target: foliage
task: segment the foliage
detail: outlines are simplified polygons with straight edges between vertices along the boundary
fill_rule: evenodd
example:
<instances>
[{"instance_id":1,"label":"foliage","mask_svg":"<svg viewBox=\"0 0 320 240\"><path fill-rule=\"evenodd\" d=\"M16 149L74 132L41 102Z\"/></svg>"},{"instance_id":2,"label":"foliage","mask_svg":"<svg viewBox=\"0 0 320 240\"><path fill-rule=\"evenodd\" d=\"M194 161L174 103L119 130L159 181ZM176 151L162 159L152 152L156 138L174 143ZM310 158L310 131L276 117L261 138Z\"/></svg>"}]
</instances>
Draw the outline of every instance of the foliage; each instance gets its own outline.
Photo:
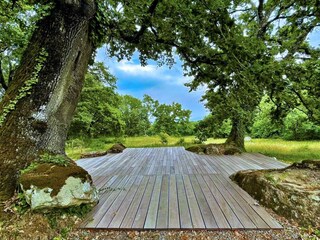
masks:
<instances>
[{"instance_id":1,"label":"foliage","mask_svg":"<svg viewBox=\"0 0 320 240\"><path fill-rule=\"evenodd\" d=\"M0 40L0 98L1 100L1 95L8 86L20 61L22 54L26 47L33 31L35 30L36 22L48 14L53 7L52 3L40 4L30 4L30 1L20 0L22 1L1 1L0 6L0 33L1 31Z\"/></svg>"},{"instance_id":2,"label":"foliage","mask_svg":"<svg viewBox=\"0 0 320 240\"><path fill-rule=\"evenodd\" d=\"M159 133L160 141L163 145L167 145L168 143L168 139L169 135L168 134L164 132L161 132Z\"/></svg>"},{"instance_id":3,"label":"foliage","mask_svg":"<svg viewBox=\"0 0 320 240\"><path fill-rule=\"evenodd\" d=\"M284 118L280 121L274 120L271 116L273 111L276 107L274 103L271 102L269 98L264 98L260 105L254 120L254 123L251 129L251 133L252 137L257 138L268 138L277 137L282 138L288 140L315 140L320 139L320 126L314 123L308 119L307 115L303 112L297 108L289 111Z\"/></svg>"},{"instance_id":4,"label":"foliage","mask_svg":"<svg viewBox=\"0 0 320 240\"><path fill-rule=\"evenodd\" d=\"M81 140L84 144L78 147L76 146L72 146L71 141L75 141L72 139L68 140L66 150L68 156L73 159L79 159L80 155L84 153L105 151L111 147L114 143L114 137L109 137L104 136L96 138L82 138ZM163 144L159 140L159 135L151 136L127 137L126 139L125 146L129 148L150 147L163 147ZM179 141L180 137L171 136L167 136L168 142L167 146L177 146L177 142ZM185 141L183 145L187 147L192 145L195 139L194 136L185 136L184 139Z\"/></svg>"},{"instance_id":5,"label":"foliage","mask_svg":"<svg viewBox=\"0 0 320 240\"><path fill-rule=\"evenodd\" d=\"M208 115L210 116L207 116L202 120L197 123L196 127L196 131L195 135L196 137L199 141L201 143L205 141L209 138L224 138L228 136L231 130L231 122L230 120L226 120L221 122L217 119L215 119L213 115Z\"/></svg>"},{"instance_id":6,"label":"foliage","mask_svg":"<svg viewBox=\"0 0 320 240\"><path fill-rule=\"evenodd\" d=\"M180 138L175 145L182 146L184 146L186 142L185 139L186 138Z\"/></svg>"},{"instance_id":7,"label":"foliage","mask_svg":"<svg viewBox=\"0 0 320 240\"><path fill-rule=\"evenodd\" d=\"M95 137L102 135L106 135L119 136L123 135L125 122L123 121L121 112L119 109L120 96L115 92L116 86L116 81L115 77L111 75L102 63L95 63L89 70L88 74L86 76L84 87L80 97L80 101L78 104L77 109L70 128L69 135L71 137L85 135Z\"/></svg>"},{"instance_id":8,"label":"foliage","mask_svg":"<svg viewBox=\"0 0 320 240\"><path fill-rule=\"evenodd\" d=\"M125 124L125 129L124 131L126 136L137 136L146 135L148 129L150 128L151 124L149 119L149 115L148 110L141 100L136 98L129 95L123 95L125 96L121 96L121 100L120 109L122 116L122 118Z\"/></svg>"},{"instance_id":9,"label":"foliage","mask_svg":"<svg viewBox=\"0 0 320 240\"><path fill-rule=\"evenodd\" d=\"M29 204L28 204L24 194L22 192L18 192L17 194L16 192L16 198L14 202L13 206L11 206L12 210L16 212L20 215L22 215L26 213L30 208Z\"/></svg>"},{"instance_id":10,"label":"foliage","mask_svg":"<svg viewBox=\"0 0 320 240\"><path fill-rule=\"evenodd\" d=\"M160 104L159 101L153 99L149 96L145 94L143 101L145 105L149 112L149 115L153 118L154 122L153 121L152 127L149 131L150 135L159 134L162 132L172 135L178 136L180 135L185 136L193 132L193 126L191 122L190 124L190 119L191 111L189 110L182 109L182 105L178 103L173 102L172 104Z\"/></svg>"},{"instance_id":11,"label":"foliage","mask_svg":"<svg viewBox=\"0 0 320 240\"><path fill-rule=\"evenodd\" d=\"M287 140L319 140L320 138L320 125L317 125L309 120L307 116L302 112L296 109L295 109L289 113L286 117L284 123L284 125L283 138Z\"/></svg>"},{"instance_id":12,"label":"foliage","mask_svg":"<svg viewBox=\"0 0 320 240\"><path fill-rule=\"evenodd\" d=\"M70 164L70 160L65 156L63 155L59 155L46 153L42 155L41 154L39 161L36 162L45 163L51 163L57 165L64 166L68 166Z\"/></svg>"},{"instance_id":13,"label":"foliage","mask_svg":"<svg viewBox=\"0 0 320 240\"><path fill-rule=\"evenodd\" d=\"M307 4L297 1L270 1L234 1L198 2L191 5L190 10L198 13L200 15L183 18L184 24L173 18L168 17L175 29L174 36L163 36L161 40L176 47L178 53L184 62L185 73L194 78L188 85L192 91L204 85L207 89L202 98L216 121L231 120L233 125L235 122L246 123L247 128L251 125L254 112L265 92L269 95L272 101L276 103L274 116L282 118L289 110L302 105L308 117L316 122L319 116L319 86L316 81L319 71L319 49L308 45L307 36L318 28L320 20L317 16L318 6L315 1L311 1ZM185 9L182 9L179 17L184 16ZM184 26L195 26L190 34L189 27ZM238 127L242 133L245 126Z\"/></svg>"},{"instance_id":14,"label":"foliage","mask_svg":"<svg viewBox=\"0 0 320 240\"><path fill-rule=\"evenodd\" d=\"M7 116L11 111L15 109L15 107L19 100L31 94L31 90L34 84L35 85L38 81L38 75L42 68L44 63L46 60L48 56L48 54L44 48L43 47L41 51L39 54L36 59L36 64L32 75L30 79L25 82L23 87L19 89L18 93L15 97L14 99L10 100L8 104L3 108L0 117L0 127L1 127L5 120Z\"/></svg>"},{"instance_id":15,"label":"foliage","mask_svg":"<svg viewBox=\"0 0 320 240\"><path fill-rule=\"evenodd\" d=\"M158 134L163 131L173 135L189 135L193 134L194 123L190 122L190 117L191 111L182 109L182 105L177 103L167 104L161 104L149 96L145 95L143 100L127 95L122 96L116 93L116 81L115 77L111 75L102 63L95 63L89 70L76 112L75 116L72 122L69 133L69 137L72 138L83 136L89 136L93 137L104 136L113 136L117 137L128 136L138 136L150 134ZM151 124L151 119L154 122Z\"/></svg>"},{"instance_id":16,"label":"foliage","mask_svg":"<svg viewBox=\"0 0 320 240\"><path fill-rule=\"evenodd\" d=\"M20 171L21 174L23 174L33 170L34 169L38 166L38 163L34 162L32 162L29 166L21 170Z\"/></svg>"}]
</instances>

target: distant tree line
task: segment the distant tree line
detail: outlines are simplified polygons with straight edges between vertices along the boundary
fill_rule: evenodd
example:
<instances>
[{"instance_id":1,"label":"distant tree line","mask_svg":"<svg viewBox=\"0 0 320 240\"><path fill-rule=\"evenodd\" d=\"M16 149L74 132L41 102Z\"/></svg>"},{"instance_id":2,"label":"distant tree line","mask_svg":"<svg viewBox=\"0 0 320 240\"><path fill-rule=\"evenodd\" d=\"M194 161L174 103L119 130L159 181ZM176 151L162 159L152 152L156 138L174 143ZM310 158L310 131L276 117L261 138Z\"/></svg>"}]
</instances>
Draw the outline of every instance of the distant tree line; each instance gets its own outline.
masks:
<instances>
[{"instance_id":1,"label":"distant tree line","mask_svg":"<svg viewBox=\"0 0 320 240\"><path fill-rule=\"evenodd\" d=\"M141 100L129 95L121 95L116 92L116 78L105 67L102 63L96 63L88 69L86 76L85 84L81 95L81 99L77 107L76 114L72 122L69 134L70 138L85 136L89 137L108 136L120 137L123 136L132 136L155 135L165 133L174 136L181 136L196 135L199 141L204 141L208 138L227 138L232 128L232 121L228 119L222 122L217 120L214 115L209 115L202 120L197 122L190 121L191 111L183 109L180 103L164 104L147 95ZM266 95L253 113L254 116L252 121L247 123L246 134L254 138L282 138L288 140L316 140L320 139L320 126L310 120L306 114L298 107L291 110L286 113L283 118L274 117L276 106Z\"/></svg>"},{"instance_id":2,"label":"distant tree line","mask_svg":"<svg viewBox=\"0 0 320 240\"><path fill-rule=\"evenodd\" d=\"M81 94L79 103L69 131L69 137L74 137L87 136L91 137L104 136L116 136L114 137L127 136L158 135L156 134L165 133L174 136L185 136L194 134L195 123L190 121L191 111L183 109L181 104L173 102L172 104L165 104L158 101L147 95L141 100L129 95L121 95L116 92L116 78L110 74L102 63L96 63L90 67L86 77L83 90Z\"/></svg>"},{"instance_id":3,"label":"distant tree line","mask_svg":"<svg viewBox=\"0 0 320 240\"><path fill-rule=\"evenodd\" d=\"M287 112L283 118L275 117L272 116L276 107L274 103L271 102L269 98L265 96L262 100L258 108L253 112L254 116L251 122L247 123L246 134L247 135L253 138L281 138L287 140L320 140L320 125L318 125L314 122L310 120L306 114L298 108L295 108ZM232 125L230 120L223 121L222 123L218 123L211 114L197 123L195 133L196 137L201 141L204 141L208 138L226 138L230 132Z\"/></svg>"}]
</instances>

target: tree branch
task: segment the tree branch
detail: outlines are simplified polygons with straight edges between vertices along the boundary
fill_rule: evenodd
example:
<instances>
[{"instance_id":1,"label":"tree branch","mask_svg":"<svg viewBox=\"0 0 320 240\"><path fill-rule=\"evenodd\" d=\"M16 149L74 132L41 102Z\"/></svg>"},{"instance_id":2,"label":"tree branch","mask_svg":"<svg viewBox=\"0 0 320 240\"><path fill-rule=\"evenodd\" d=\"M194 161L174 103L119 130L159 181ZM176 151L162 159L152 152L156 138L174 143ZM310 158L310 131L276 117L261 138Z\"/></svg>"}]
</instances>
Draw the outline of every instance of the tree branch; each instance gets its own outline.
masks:
<instances>
[{"instance_id":1,"label":"tree branch","mask_svg":"<svg viewBox=\"0 0 320 240\"><path fill-rule=\"evenodd\" d=\"M263 24L262 23L264 20L264 13L263 15L264 7L264 0L259 0L259 2L257 10L257 14L259 23Z\"/></svg>"},{"instance_id":2,"label":"tree branch","mask_svg":"<svg viewBox=\"0 0 320 240\"><path fill-rule=\"evenodd\" d=\"M229 13L229 14L233 14L237 12L245 12L251 10L251 8L248 8L244 9L236 9L230 12Z\"/></svg>"},{"instance_id":3,"label":"tree branch","mask_svg":"<svg viewBox=\"0 0 320 240\"><path fill-rule=\"evenodd\" d=\"M293 88L289 89L298 97L303 106L307 109L308 113L307 115L312 118L313 118L314 113L313 112L309 107L308 105L303 98L299 92Z\"/></svg>"},{"instance_id":4,"label":"tree branch","mask_svg":"<svg viewBox=\"0 0 320 240\"><path fill-rule=\"evenodd\" d=\"M153 1L149 7L147 12L148 16L147 16L143 19L142 20L142 24L139 30L140 31L135 32L134 35L128 36L130 35L125 34L123 31L119 30L120 36L126 41L130 43L136 44L139 43L140 39L140 38L144 33L148 27L151 19L151 16L153 16L155 12L157 5L163 0L153 0Z\"/></svg>"}]
</instances>

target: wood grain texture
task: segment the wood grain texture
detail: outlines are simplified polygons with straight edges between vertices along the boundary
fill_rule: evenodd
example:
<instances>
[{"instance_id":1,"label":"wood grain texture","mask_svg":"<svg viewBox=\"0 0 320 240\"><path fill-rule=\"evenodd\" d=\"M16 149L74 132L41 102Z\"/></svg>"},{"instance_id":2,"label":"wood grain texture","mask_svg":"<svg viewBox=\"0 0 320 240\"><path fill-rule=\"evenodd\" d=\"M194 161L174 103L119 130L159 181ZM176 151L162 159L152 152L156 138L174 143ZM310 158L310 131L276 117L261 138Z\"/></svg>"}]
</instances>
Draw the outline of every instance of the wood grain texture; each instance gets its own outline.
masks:
<instances>
[{"instance_id":1,"label":"wood grain texture","mask_svg":"<svg viewBox=\"0 0 320 240\"><path fill-rule=\"evenodd\" d=\"M143 148L127 149L121 154L111 154L101 157L77 160L78 165L84 168L90 173L97 188L101 190L100 201L83 222L80 227L90 229L133 229L137 230L148 229L209 229L213 230L222 229L282 229L281 225L268 214L263 207L257 205L251 197L237 185L230 180L229 176L239 170L256 169L283 168L287 165L265 155L247 153L236 156L213 156L199 155L186 151L181 147L173 147L169 148Z\"/></svg>"}]
</instances>

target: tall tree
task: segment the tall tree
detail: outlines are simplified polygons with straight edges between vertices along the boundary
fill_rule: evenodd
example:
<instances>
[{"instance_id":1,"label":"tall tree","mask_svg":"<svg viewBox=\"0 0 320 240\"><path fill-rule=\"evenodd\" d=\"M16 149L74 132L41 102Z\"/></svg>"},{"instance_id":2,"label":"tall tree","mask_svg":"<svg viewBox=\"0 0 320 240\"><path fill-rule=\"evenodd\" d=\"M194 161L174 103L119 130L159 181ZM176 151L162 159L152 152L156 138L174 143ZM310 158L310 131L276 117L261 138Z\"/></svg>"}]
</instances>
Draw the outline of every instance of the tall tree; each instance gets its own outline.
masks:
<instances>
[{"instance_id":1,"label":"tall tree","mask_svg":"<svg viewBox=\"0 0 320 240\"><path fill-rule=\"evenodd\" d=\"M0 133L0 148L1 156L0 167L1 171L0 180L0 200L10 197L15 189L18 170L25 167L45 152L57 154L64 154L64 146L66 135L80 92L88 63L91 58L94 47L89 37L90 30L89 25L95 14L96 8L94 2L86 1L81 4L77 1L58 1L48 15L39 20L27 47L24 52L20 63L16 70L0 105L0 122L1 126Z\"/></svg>"},{"instance_id":2,"label":"tall tree","mask_svg":"<svg viewBox=\"0 0 320 240\"><path fill-rule=\"evenodd\" d=\"M146 107L150 113L150 117L151 117L153 121L152 130L153 134L158 134L164 132L170 135L184 135L190 131L190 119L191 111L189 110L183 109L181 104L173 102L172 104L160 104L158 100L154 100L149 95L145 95L143 100Z\"/></svg>"},{"instance_id":3,"label":"tall tree","mask_svg":"<svg viewBox=\"0 0 320 240\"><path fill-rule=\"evenodd\" d=\"M148 116L148 110L141 100L136 98L129 95L125 95L121 97L121 104L119 104L119 107L122 114L122 118L125 123L125 135L130 136L137 136L146 135L147 131L150 127L150 122Z\"/></svg>"},{"instance_id":4,"label":"tall tree","mask_svg":"<svg viewBox=\"0 0 320 240\"><path fill-rule=\"evenodd\" d=\"M0 40L0 97L4 92L13 78L13 74L20 61L21 56L35 27L35 22L45 15L50 5L28 5L21 1L9 4L9 1L1 1L0 6L0 33L1 31Z\"/></svg>"},{"instance_id":5,"label":"tall tree","mask_svg":"<svg viewBox=\"0 0 320 240\"><path fill-rule=\"evenodd\" d=\"M51 1L37 1L36 4L52 4L48 14L38 21L27 46L24 51L19 65L15 71L11 82L0 104L0 170L0 201L13 195L19 170L25 167L38 158L41 153L48 152L54 154L64 154L65 141L71 119L80 95L86 70L96 48L109 39L113 41L112 46L118 43L118 47L112 48L119 50L114 53L121 57L129 56L136 48L141 48L142 60L149 57L157 59L164 50L170 52L170 48L164 45L152 45L153 41L147 38L149 30L146 25L151 19L160 1L156 0L150 1L136 1L132 2L122 1L114 2L87 0L79 0L73 1L65 0ZM1 12L16 6L6 1L1 6ZM126 48L122 48L122 41L132 42ZM34 1L22 1L22 3L34 5Z\"/></svg>"},{"instance_id":6,"label":"tall tree","mask_svg":"<svg viewBox=\"0 0 320 240\"><path fill-rule=\"evenodd\" d=\"M250 124L254 111L266 91L277 106L276 114L298 105L303 105L309 116L315 118L319 111L319 99L315 90L318 86L314 80L317 75L317 71L309 71L312 65L317 70L319 55L319 50L310 46L306 40L309 34L319 26L319 6L318 1L303 2L299 1L284 1L262 0L260 1L233 1L221 11L226 11L226 19L229 19L229 24L222 24L218 21L211 21L210 30L203 31L202 27L197 34L192 35L194 41L182 40L182 44L177 44L177 48L185 61L185 65L187 73L196 78L188 85L192 90L202 85L206 86L208 90L203 97L216 120L220 122L225 119L232 119L232 129L226 142L244 148L244 139L245 125ZM209 4L204 4L206 11L214 17L214 12ZM208 22L208 18L203 17L200 21L200 25ZM201 43L193 46L188 45L184 46L183 42L187 44L191 42Z\"/></svg>"},{"instance_id":7,"label":"tall tree","mask_svg":"<svg viewBox=\"0 0 320 240\"><path fill-rule=\"evenodd\" d=\"M86 75L83 89L81 93L79 102L69 130L69 137L82 136L87 136L94 137L103 135L104 136L121 136L124 132L125 123L122 118L122 114L119 108L121 97L116 92L116 78L108 72L108 71L102 62L98 62L89 67L88 72Z\"/></svg>"}]
</instances>

